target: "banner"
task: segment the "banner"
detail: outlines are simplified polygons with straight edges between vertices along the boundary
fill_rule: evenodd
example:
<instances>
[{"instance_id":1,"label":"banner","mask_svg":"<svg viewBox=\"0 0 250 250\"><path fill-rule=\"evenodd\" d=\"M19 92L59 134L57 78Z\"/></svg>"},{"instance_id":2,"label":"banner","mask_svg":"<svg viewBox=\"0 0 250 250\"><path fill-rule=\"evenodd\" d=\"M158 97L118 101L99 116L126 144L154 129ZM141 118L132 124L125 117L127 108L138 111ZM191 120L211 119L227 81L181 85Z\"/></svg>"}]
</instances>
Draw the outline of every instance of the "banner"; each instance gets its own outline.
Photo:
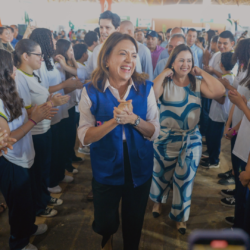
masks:
<instances>
[{"instance_id":1,"label":"banner","mask_svg":"<svg viewBox=\"0 0 250 250\"><path fill-rule=\"evenodd\" d=\"M74 24L70 21L69 20L69 25L70 29L74 30Z\"/></svg>"},{"instance_id":2,"label":"banner","mask_svg":"<svg viewBox=\"0 0 250 250\"><path fill-rule=\"evenodd\" d=\"M29 17L28 13L25 11L25 24L29 25L30 20Z\"/></svg>"},{"instance_id":3,"label":"banner","mask_svg":"<svg viewBox=\"0 0 250 250\"><path fill-rule=\"evenodd\" d=\"M111 12L111 8L112 0L100 0L101 8L101 13L106 12L104 11L110 10Z\"/></svg>"}]
</instances>

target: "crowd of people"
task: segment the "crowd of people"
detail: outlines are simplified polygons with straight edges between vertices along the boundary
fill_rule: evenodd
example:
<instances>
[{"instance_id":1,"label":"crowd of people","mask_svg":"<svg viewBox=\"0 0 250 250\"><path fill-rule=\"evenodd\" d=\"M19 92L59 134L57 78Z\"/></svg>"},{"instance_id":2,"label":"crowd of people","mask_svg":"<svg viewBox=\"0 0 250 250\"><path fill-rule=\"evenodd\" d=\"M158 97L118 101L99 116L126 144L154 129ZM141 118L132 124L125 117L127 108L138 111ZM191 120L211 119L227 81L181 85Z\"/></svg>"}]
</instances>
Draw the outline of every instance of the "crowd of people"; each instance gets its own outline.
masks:
<instances>
[{"instance_id":1,"label":"crowd of people","mask_svg":"<svg viewBox=\"0 0 250 250\"><path fill-rule=\"evenodd\" d=\"M169 217L176 222L176 228L180 234L185 234L190 213L192 193L196 174L199 165L206 169L219 168L222 136L231 141L231 150L232 170L219 174L221 185L235 184L235 190L223 189L220 193L225 197L221 201L222 205L235 207L234 215L225 219L234 228L241 228L250 235L250 141L247 133L250 129L250 39L245 31L237 42L230 31L217 32L212 29L202 33L191 27L186 31L181 27L169 28L166 33L147 30L135 29L131 21L121 21L118 15L106 10L99 18L99 28L85 33L71 30L68 35L63 31L58 34L45 28L28 27L23 37L19 33L16 25L0 27L0 189L6 204L2 203L0 212L8 207L9 213L10 235L9 245L11 250L34 250L38 248L28 242L31 236L45 233L48 228L46 224L35 225L35 216L48 217L56 216L57 210L53 207L63 205L63 200L51 197L51 193L62 193L60 182L72 182L74 178L65 174L65 170L74 174L79 170L73 167L72 162L83 162L84 158L77 157L74 148L77 136L79 143L78 153L90 154L93 177L92 189L87 198L94 201L94 220L92 227L95 232L103 236L100 246L102 250L112 250L113 236L119 228L119 206L121 199L123 240L124 250L138 250L147 202L149 197L154 203L152 210L153 218L159 217L171 191L173 196ZM202 144L207 144L207 150L202 153Z\"/></svg>"}]
</instances>

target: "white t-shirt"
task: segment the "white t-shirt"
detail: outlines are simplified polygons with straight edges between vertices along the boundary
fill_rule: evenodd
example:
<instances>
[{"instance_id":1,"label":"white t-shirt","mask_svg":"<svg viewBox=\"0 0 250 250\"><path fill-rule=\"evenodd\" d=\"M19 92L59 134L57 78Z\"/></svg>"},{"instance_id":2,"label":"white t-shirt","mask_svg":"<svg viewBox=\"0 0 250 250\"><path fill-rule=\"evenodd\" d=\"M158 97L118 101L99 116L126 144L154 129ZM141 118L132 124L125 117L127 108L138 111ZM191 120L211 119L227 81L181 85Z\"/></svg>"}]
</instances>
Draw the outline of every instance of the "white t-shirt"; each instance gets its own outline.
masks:
<instances>
[{"instance_id":1,"label":"white t-shirt","mask_svg":"<svg viewBox=\"0 0 250 250\"><path fill-rule=\"evenodd\" d=\"M39 83L37 77L24 73L20 70L17 70L15 80L16 82L19 95L23 100L26 109L30 108L35 105L35 104L40 105L46 102L49 96L49 94L48 89L47 89ZM32 135L36 135L45 133L50 129L51 121L46 119L45 119L33 127L31 131Z\"/></svg>"},{"instance_id":2,"label":"white t-shirt","mask_svg":"<svg viewBox=\"0 0 250 250\"><path fill-rule=\"evenodd\" d=\"M80 101L82 92L82 89L76 89L76 99L77 105L75 107L75 111L79 113L79 110L78 105ZM81 68L79 69L86 67L86 65L81 64L83 63L77 62L78 66L78 68Z\"/></svg>"},{"instance_id":3,"label":"white t-shirt","mask_svg":"<svg viewBox=\"0 0 250 250\"><path fill-rule=\"evenodd\" d=\"M33 141L30 130L27 134L13 145L13 150L8 149L8 153L3 155L8 161L24 168L31 168L34 162L35 153L33 143ZM28 121L28 116L26 111L25 108L22 108L22 115L20 116L16 119L11 122L9 122L9 116L8 112L5 111L3 102L0 98L0 116L4 118L8 123L8 125L10 129L10 131L14 131L20 127Z\"/></svg>"},{"instance_id":4,"label":"white t-shirt","mask_svg":"<svg viewBox=\"0 0 250 250\"><path fill-rule=\"evenodd\" d=\"M85 63L86 67L88 65L88 61L89 63L91 56L92 58L93 51L87 50L88 54L88 59Z\"/></svg>"},{"instance_id":5,"label":"white t-shirt","mask_svg":"<svg viewBox=\"0 0 250 250\"><path fill-rule=\"evenodd\" d=\"M221 104L216 101L217 100L212 100L211 106L210 109L209 116L212 121L219 122L225 122L227 121L230 109L230 100L228 97L228 91L226 88L226 95L224 104ZM230 85L232 85L234 80L234 75L232 74L221 76L229 81Z\"/></svg>"},{"instance_id":6,"label":"white t-shirt","mask_svg":"<svg viewBox=\"0 0 250 250\"><path fill-rule=\"evenodd\" d=\"M67 106L68 108L68 110L75 106L77 104L76 99L76 90L73 91L67 94L68 95L70 96L70 99ZM59 63L56 63L55 65L58 70L59 70L61 78L61 82L66 80L66 73Z\"/></svg>"},{"instance_id":7,"label":"white t-shirt","mask_svg":"<svg viewBox=\"0 0 250 250\"><path fill-rule=\"evenodd\" d=\"M232 86L236 89L237 89L239 84L246 76L248 71L246 69L245 71L241 71L235 76L234 81Z\"/></svg>"},{"instance_id":8,"label":"white t-shirt","mask_svg":"<svg viewBox=\"0 0 250 250\"><path fill-rule=\"evenodd\" d=\"M214 60L217 55L221 53L219 50L218 52L214 53L209 61L209 66L212 66L214 64Z\"/></svg>"},{"instance_id":9,"label":"white t-shirt","mask_svg":"<svg viewBox=\"0 0 250 250\"><path fill-rule=\"evenodd\" d=\"M233 151L234 152L232 153L245 162L248 162L248 160L250 149L250 123L246 116L244 115L240 126L235 144ZM250 101L248 101L247 105L250 110Z\"/></svg>"},{"instance_id":10,"label":"white t-shirt","mask_svg":"<svg viewBox=\"0 0 250 250\"><path fill-rule=\"evenodd\" d=\"M45 88L49 89L50 86L54 86L59 84L62 82L61 75L59 71L55 66L53 59L51 59L51 63L54 67L53 70L49 71L47 69L45 62L43 61L40 69L35 71L36 74L40 76L42 83L41 83ZM68 104L64 104L64 105L56 107L58 109L59 109L56 115L53 116L51 120L51 125L53 125L59 122L63 119L69 117L68 114ZM56 94L60 93L61 95L65 95L65 94L63 89L60 90L52 94Z\"/></svg>"},{"instance_id":11,"label":"white t-shirt","mask_svg":"<svg viewBox=\"0 0 250 250\"><path fill-rule=\"evenodd\" d=\"M232 119L232 127L236 126L242 119L244 114L245 113L241 110L235 105L235 106ZM237 91L238 91L240 95L244 95L248 101L250 97L250 91L246 86L245 88L244 83L243 85L239 85L237 89Z\"/></svg>"}]
</instances>

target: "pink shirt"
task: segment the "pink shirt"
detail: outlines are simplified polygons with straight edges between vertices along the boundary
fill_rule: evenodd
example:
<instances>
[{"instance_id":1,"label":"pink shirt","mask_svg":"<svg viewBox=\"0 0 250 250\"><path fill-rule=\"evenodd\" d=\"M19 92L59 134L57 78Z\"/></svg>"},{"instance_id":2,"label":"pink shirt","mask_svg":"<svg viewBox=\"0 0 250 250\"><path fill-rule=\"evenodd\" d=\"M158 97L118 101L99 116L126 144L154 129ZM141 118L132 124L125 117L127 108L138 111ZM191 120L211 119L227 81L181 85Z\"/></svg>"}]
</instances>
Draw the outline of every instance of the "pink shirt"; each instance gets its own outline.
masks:
<instances>
[{"instance_id":1,"label":"pink shirt","mask_svg":"<svg viewBox=\"0 0 250 250\"><path fill-rule=\"evenodd\" d=\"M157 45L156 49L154 50L156 51L151 52L152 62L153 66L153 70L155 69L158 59L162 51L166 49L162 47Z\"/></svg>"}]
</instances>

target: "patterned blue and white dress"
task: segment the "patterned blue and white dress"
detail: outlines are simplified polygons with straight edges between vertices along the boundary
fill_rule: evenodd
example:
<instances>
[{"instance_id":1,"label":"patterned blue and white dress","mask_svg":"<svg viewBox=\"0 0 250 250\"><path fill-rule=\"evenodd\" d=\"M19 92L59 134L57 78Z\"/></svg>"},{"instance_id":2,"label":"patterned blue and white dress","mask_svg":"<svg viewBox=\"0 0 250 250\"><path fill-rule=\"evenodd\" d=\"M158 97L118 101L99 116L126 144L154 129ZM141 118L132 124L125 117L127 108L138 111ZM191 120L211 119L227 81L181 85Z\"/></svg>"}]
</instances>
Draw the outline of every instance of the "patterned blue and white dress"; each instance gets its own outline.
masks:
<instances>
[{"instance_id":1,"label":"patterned blue and white dress","mask_svg":"<svg viewBox=\"0 0 250 250\"><path fill-rule=\"evenodd\" d=\"M201 156L202 148L201 135L197 125L199 121L201 106L201 96L200 91L201 81L196 78L196 90L192 91L189 85L185 87L176 86L172 80L165 84L163 94L159 99L158 104L160 115L160 124L161 126L159 138L154 141L154 166L152 183L150 193L150 198L155 202L160 203L166 203L170 189L173 183L173 198L171 211L169 215L171 219L179 222L183 222L188 220L190 212L191 198L194 180Z\"/></svg>"}]
</instances>

